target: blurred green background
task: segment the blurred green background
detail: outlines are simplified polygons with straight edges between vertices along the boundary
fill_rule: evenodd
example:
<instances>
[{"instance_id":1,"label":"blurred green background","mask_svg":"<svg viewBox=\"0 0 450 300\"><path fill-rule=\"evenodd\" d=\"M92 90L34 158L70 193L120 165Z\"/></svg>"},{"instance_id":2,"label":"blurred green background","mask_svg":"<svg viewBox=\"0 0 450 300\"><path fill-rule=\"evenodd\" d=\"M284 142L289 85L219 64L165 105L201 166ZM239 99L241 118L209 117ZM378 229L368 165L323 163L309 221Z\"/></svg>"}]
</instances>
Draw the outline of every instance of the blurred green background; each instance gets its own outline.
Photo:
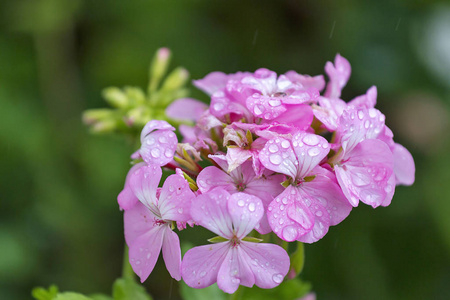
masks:
<instances>
[{"instance_id":1,"label":"blurred green background","mask_svg":"<svg viewBox=\"0 0 450 300\"><path fill-rule=\"evenodd\" d=\"M146 86L149 63L156 49L165 45L173 51L172 67L181 65L189 70L193 79L201 78L211 71L235 72L266 67L281 73L292 69L310 75L323 74L324 63L340 53L352 63L352 76L342 96L347 100L363 93L372 85L379 87L378 108L384 112L397 140L411 151L416 161L416 183L411 187L399 187L390 207L375 209L361 205L340 225L332 228L324 239L306 247L306 265L301 277L311 282L319 299L450 299L450 136L449 131L450 79L450 3L446 1L422 0L403 0L340 1L334 0L222 1L200 0L185 1L103 0L1 0L0 9L0 299L30 299L31 287L57 284L61 289L87 293L100 292L109 293L112 282L121 274L123 243L122 215L115 200L123 185L133 147L119 136L91 136L81 121L82 110L107 106L101 97L101 90L108 86ZM161 260L145 284L155 299L178 299L178 284L170 279ZM201 244L209 234L193 237L192 231L181 232L182 238ZM207 97L192 87L192 96L206 101Z\"/></svg>"}]
</instances>

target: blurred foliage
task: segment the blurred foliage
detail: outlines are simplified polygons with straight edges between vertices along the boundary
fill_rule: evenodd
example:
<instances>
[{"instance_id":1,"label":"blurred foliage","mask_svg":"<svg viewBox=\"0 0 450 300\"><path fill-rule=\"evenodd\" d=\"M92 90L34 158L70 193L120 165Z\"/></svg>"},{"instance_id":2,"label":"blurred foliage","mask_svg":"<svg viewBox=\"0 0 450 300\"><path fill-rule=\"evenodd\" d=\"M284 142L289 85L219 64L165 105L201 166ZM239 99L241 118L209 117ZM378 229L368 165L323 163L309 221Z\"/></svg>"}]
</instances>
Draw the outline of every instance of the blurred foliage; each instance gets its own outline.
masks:
<instances>
[{"instance_id":1,"label":"blurred foliage","mask_svg":"<svg viewBox=\"0 0 450 300\"><path fill-rule=\"evenodd\" d=\"M406 146L415 157L417 169L416 184L411 187L398 187L391 206L374 210L366 206L357 207L341 225L332 228L324 239L312 245L305 245L305 265L301 278L313 283L319 299L450 299L450 196L448 187L450 142L448 133L450 93L448 81L442 74L448 61L449 27L447 21L437 22L437 18L449 18L449 2L436 0L345 0L281 0L277 1L141 0L1 0L0 5L0 153L1 157L0 266L0 299L30 299L32 287L56 284L63 290L75 290L87 295L99 292L109 295L111 285L120 274L123 250L122 215L116 203L116 197L123 185L134 145L121 137L89 135L81 120L82 110L105 107L101 94L102 89L109 86L128 86L147 87L148 65L153 53L160 47L169 47L174 55L171 67L183 65L196 80L212 71L235 72L266 67L281 73L291 69L313 75L323 73L323 65L339 52L352 63L352 77L342 97L348 100L364 92L372 85L378 85L378 107L387 115L387 123L396 134L396 140ZM155 299L179 299L178 283L171 278L160 261L145 284ZM179 235L195 244L203 244L211 235L206 231L186 231ZM192 96L207 101L206 96L192 88ZM416 139L419 133L428 139ZM414 103L428 103L424 108Z\"/></svg>"}]
</instances>

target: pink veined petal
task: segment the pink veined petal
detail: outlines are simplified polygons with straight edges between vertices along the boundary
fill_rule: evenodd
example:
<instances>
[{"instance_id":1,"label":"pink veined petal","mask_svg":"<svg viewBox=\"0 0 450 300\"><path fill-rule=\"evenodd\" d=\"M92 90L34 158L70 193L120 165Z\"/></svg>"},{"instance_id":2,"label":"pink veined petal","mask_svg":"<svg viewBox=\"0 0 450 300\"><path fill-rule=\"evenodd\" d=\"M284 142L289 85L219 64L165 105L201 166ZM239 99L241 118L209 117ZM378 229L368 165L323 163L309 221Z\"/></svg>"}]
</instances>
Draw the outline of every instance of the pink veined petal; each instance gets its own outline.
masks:
<instances>
[{"instance_id":1,"label":"pink veined petal","mask_svg":"<svg viewBox=\"0 0 450 300\"><path fill-rule=\"evenodd\" d=\"M151 133L156 130L164 130L175 131L175 128L168 123L168 122L160 120L151 120L146 124L141 132L140 139L141 139L141 143L144 143L144 139Z\"/></svg>"},{"instance_id":2,"label":"pink veined petal","mask_svg":"<svg viewBox=\"0 0 450 300\"><path fill-rule=\"evenodd\" d=\"M250 287L254 286L255 280L253 273L248 264L248 261L245 261L243 255L242 251L238 245L229 249L228 253L219 270L217 280L218 287L225 292L231 294L235 292L238 289L239 285Z\"/></svg>"},{"instance_id":3,"label":"pink veined petal","mask_svg":"<svg viewBox=\"0 0 450 300\"><path fill-rule=\"evenodd\" d=\"M298 164L297 157L296 157L290 141L284 138L275 138L270 140L269 140L259 154L259 158L261 162L267 169L290 176L290 177L295 178L297 174Z\"/></svg>"},{"instance_id":4,"label":"pink veined petal","mask_svg":"<svg viewBox=\"0 0 450 300\"><path fill-rule=\"evenodd\" d=\"M215 92L221 89L225 88L227 82L229 78L230 77L226 74L222 72L214 72L210 73L202 79L196 80L193 81L193 84L198 88L206 93L206 94L211 95Z\"/></svg>"},{"instance_id":5,"label":"pink veined petal","mask_svg":"<svg viewBox=\"0 0 450 300\"><path fill-rule=\"evenodd\" d=\"M133 207L139 200L135 195L129 185L129 181L132 173L134 173L138 168L142 167L147 165L143 162L136 164L129 170L129 171L126 177L124 188L119 194L117 199L121 210L127 210Z\"/></svg>"},{"instance_id":6,"label":"pink veined petal","mask_svg":"<svg viewBox=\"0 0 450 300\"><path fill-rule=\"evenodd\" d=\"M343 100L339 99L327 98L323 97L319 97L319 106L313 105L313 111L314 115L318 120L322 122L327 129L331 131L335 131L338 127L339 119L343 112L347 108L347 104Z\"/></svg>"},{"instance_id":7,"label":"pink veined petal","mask_svg":"<svg viewBox=\"0 0 450 300\"><path fill-rule=\"evenodd\" d=\"M237 147L228 147L226 157L228 165L228 169L227 172L229 173L236 169L238 167L252 157L251 151L247 150Z\"/></svg>"},{"instance_id":8,"label":"pink veined petal","mask_svg":"<svg viewBox=\"0 0 450 300\"><path fill-rule=\"evenodd\" d=\"M228 203L228 211L231 218L234 230L236 237L240 239L244 238L247 234L251 232L260 221L264 213L263 205L261 200L255 196L244 193L235 193L229 198Z\"/></svg>"},{"instance_id":9,"label":"pink veined petal","mask_svg":"<svg viewBox=\"0 0 450 300\"><path fill-rule=\"evenodd\" d=\"M249 111L256 117L262 118L266 120L271 120L279 116L286 111L286 107L282 104L281 97L273 97L259 94L258 92L247 98L246 104Z\"/></svg>"},{"instance_id":10,"label":"pink veined petal","mask_svg":"<svg viewBox=\"0 0 450 300\"><path fill-rule=\"evenodd\" d=\"M178 120L191 121L197 121L203 113L208 107L206 104L198 100L190 98L182 98L176 100L167 107L165 112L168 117L174 119Z\"/></svg>"},{"instance_id":11,"label":"pink veined petal","mask_svg":"<svg viewBox=\"0 0 450 300\"><path fill-rule=\"evenodd\" d=\"M230 241L221 243L206 245L193 248L187 251L183 258L181 269L182 277L187 285L193 288L204 288L211 285L217 281L217 275L222 264L230 248Z\"/></svg>"},{"instance_id":12,"label":"pink veined petal","mask_svg":"<svg viewBox=\"0 0 450 300\"><path fill-rule=\"evenodd\" d=\"M177 234L174 232L167 226L165 230L164 235L162 246L162 252L166 267L172 278L178 281L181 280L181 255L180 242Z\"/></svg>"},{"instance_id":13,"label":"pink veined petal","mask_svg":"<svg viewBox=\"0 0 450 300\"><path fill-rule=\"evenodd\" d=\"M156 196L157 192L157 188L162 175L161 167L154 165L148 165L140 168L133 172L130 176L129 185L133 192L139 200L141 202L151 210L155 215L159 216L159 210L157 209L158 203Z\"/></svg>"},{"instance_id":14,"label":"pink veined petal","mask_svg":"<svg viewBox=\"0 0 450 300\"><path fill-rule=\"evenodd\" d=\"M303 178L309 174L322 160L322 159L326 157L330 150L330 147L326 139L318 135L308 133L304 132L299 132L293 136L292 141L292 146L294 151L297 158L298 163L297 176L293 179L299 179Z\"/></svg>"},{"instance_id":15,"label":"pink veined petal","mask_svg":"<svg viewBox=\"0 0 450 300\"><path fill-rule=\"evenodd\" d=\"M355 107L362 108L368 108L366 109L374 108L376 104L377 98L377 90L376 86L371 86L373 87L369 88L366 94L359 96L355 98L348 103L348 105Z\"/></svg>"},{"instance_id":16,"label":"pink veined petal","mask_svg":"<svg viewBox=\"0 0 450 300\"><path fill-rule=\"evenodd\" d=\"M233 180L228 174L218 168L213 166L210 166L203 169L199 174L197 178L197 184L201 193L205 193L217 187L221 187L229 192L232 192L236 190Z\"/></svg>"},{"instance_id":17,"label":"pink veined petal","mask_svg":"<svg viewBox=\"0 0 450 300\"><path fill-rule=\"evenodd\" d=\"M309 88L311 89L303 90L297 90L286 96L281 98L281 102L284 104L302 104L309 103L317 101L315 100L320 96L319 91L313 88Z\"/></svg>"},{"instance_id":18,"label":"pink veined petal","mask_svg":"<svg viewBox=\"0 0 450 300\"><path fill-rule=\"evenodd\" d=\"M217 188L205 193L197 196L196 200L192 203L191 212L192 219L199 225L223 237L230 239L233 237L232 219L228 211L228 200L230 197L229 193L221 188Z\"/></svg>"},{"instance_id":19,"label":"pink veined petal","mask_svg":"<svg viewBox=\"0 0 450 300\"><path fill-rule=\"evenodd\" d=\"M342 88L346 85L351 73L351 67L348 61L337 53L336 58L335 56L334 66L332 62L327 62L325 66L325 70L330 80L326 88L325 97L332 98L340 98Z\"/></svg>"},{"instance_id":20,"label":"pink veined petal","mask_svg":"<svg viewBox=\"0 0 450 300\"><path fill-rule=\"evenodd\" d=\"M268 208L267 213L269 223L274 233L282 239L290 242L295 240L300 236L305 234L311 230L314 225L314 216L310 211L305 203L300 198L299 189L290 185L288 188L271 202Z\"/></svg>"},{"instance_id":21,"label":"pink veined petal","mask_svg":"<svg viewBox=\"0 0 450 300\"><path fill-rule=\"evenodd\" d=\"M337 134L345 152L349 152L360 142L367 139L375 139L384 130L385 124L384 125L385 117L379 110L372 108L370 109L349 107L349 108L345 110L340 118Z\"/></svg>"},{"instance_id":22,"label":"pink veined petal","mask_svg":"<svg viewBox=\"0 0 450 300\"><path fill-rule=\"evenodd\" d=\"M301 188L299 188L299 193L301 196L300 201L307 203L310 214L314 216L314 223L311 229L306 233L298 237L297 240L306 243L313 243L323 238L328 231L330 224L330 216L328 212L324 206L316 199L312 197ZM288 210L288 214L291 218L290 210ZM303 213L298 214L303 218ZM298 208L297 209L297 213L299 213ZM295 202L299 204L299 201Z\"/></svg>"},{"instance_id":23,"label":"pink veined petal","mask_svg":"<svg viewBox=\"0 0 450 300\"><path fill-rule=\"evenodd\" d=\"M406 148L399 144L395 143L393 151L394 159L394 171L396 179L396 184L401 185L406 185L408 186L413 184L415 180L415 167L414 160L410 152Z\"/></svg>"},{"instance_id":24,"label":"pink veined petal","mask_svg":"<svg viewBox=\"0 0 450 300\"><path fill-rule=\"evenodd\" d=\"M174 153L175 153L178 141L175 133L169 130L159 130L149 134L143 139L142 144L140 150L140 154L145 162L148 164L154 164L162 166L168 163L173 160Z\"/></svg>"},{"instance_id":25,"label":"pink veined petal","mask_svg":"<svg viewBox=\"0 0 450 300\"><path fill-rule=\"evenodd\" d=\"M163 239L166 228L168 228L168 223L163 225L157 225L142 235L138 236L131 244L128 244L129 248L129 260L134 272L140 277L141 283L145 281L148 277L152 271L157 261L159 254L161 250Z\"/></svg>"},{"instance_id":26,"label":"pink veined petal","mask_svg":"<svg viewBox=\"0 0 450 300\"><path fill-rule=\"evenodd\" d=\"M287 110L278 117L272 120L273 123L277 122L281 124L286 124L290 126L294 127L298 130L305 130L311 126L313 119L313 111L310 105L303 104L298 105L285 105Z\"/></svg>"},{"instance_id":27,"label":"pink veined petal","mask_svg":"<svg viewBox=\"0 0 450 300\"><path fill-rule=\"evenodd\" d=\"M393 173L387 182L387 186L385 189L385 190L387 193L386 197L381 206L385 207L390 205L394 194L395 193L396 179L395 174Z\"/></svg>"},{"instance_id":28,"label":"pink veined petal","mask_svg":"<svg viewBox=\"0 0 450 300\"><path fill-rule=\"evenodd\" d=\"M392 191L395 187L390 179L393 172L393 155L389 148L384 142L374 139L369 139L361 142L350 152L344 157L345 161L340 164L335 165L336 176L344 194L350 202L351 205L356 207L360 199L364 203L370 205L375 208L385 202L389 202L393 195Z\"/></svg>"},{"instance_id":29,"label":"pink veined petal","mask_svg":"<svg viewBox=\"0 0 450 300\"><path fill-rule=\"evenodd\" d=\"M241 241L239 246L247 256L246 260L254 275L256 285L261 288L273 288L279 285L287 274L289 270L290 262L289 256L284 249L277 245L262 243L256 243ZM246 256L241 254L242 258Z\"/></svg>"},{"instance_id":30,"label":"pink veined petal","mask_svg":"<svg viewBox=\"0 0 450 300\"><path fill-rule=\"evenodd\" d=\"M245 103L241 103L236 101L232 101L229 96L224 91L220 90L212 95L211 99L210 112L214 117L221 118L228 114L235 114L239 116L248 116L248 111L245 105Z\"/></svg>"},{"instance_id":31,"label":"pink veined petal","mask_svg":"<svg viewBox=\"0 0 450 300\"><path fill-rule=\"evenodd\" d=\"M311 88L311 87L316 89L319 91L323 90L325 86L325 80L323 76L324 75L319 75L311 77L312 76L299 74L297 72L290 70L292 71L288 71L285 75L291 82L300 84L305 88Z\"/></svg>"},{"instance_id":32,"label":"pink veined petal","mask_svg":"<svg viewBox=\"0 0 450 300\"><path fill-rule=\"evenodd\" d=\"M124 231L125 239L128 245L131 245L137 237L138 237L153 229L156 225L155 220L158 220L155 215L151 213L149 209L141 203L139 202L130 209L124 212Z\"/></svg>"},{"instance_id":33,"label":"pink veined petal","mask_svg":"<svg viewBox=\"0 0 450 300\"><path fill-rule=\"evenodd\" d=\"M260 68L254 72L254 74L249 75L242 78L240 82L244 85L254 90L258 91L262 94L267 95L271 94L277 86L276 87L277 78L277 74L274 72L264 68Z\"/></svg>"},{"instance_id":34,"label":"pink veined petal","mask_svg":"<svg viewBox=\"0 0 450 300\"><path fill-rule=\"evenodd\" d=\"M185 222L191 219L190 212L191 204L195 197L194 193L191 190L187 181L182 177L177 174L173 174L166 179L163 186L159 199L158 204L162 219L174 221Z\"/></svg>"},{"instance_id":35,"label":"pink veined petal","mask_svg":"<svg viewBox=\"0 0 450 300\"><path fill-rule=\"evenodd\" d=\"M329 225L336 225L343 221L349 214L352 208L337 182L335 174L319 166L312 171L311 175L315 175L314 179L310 181L302 183L301 189L312 199L314 203L323 206L326 210L330 217L329 221ZM322 217L322 212L321 214L318 209L316 212L316 217Z\"/></svg>"}]
</instances>

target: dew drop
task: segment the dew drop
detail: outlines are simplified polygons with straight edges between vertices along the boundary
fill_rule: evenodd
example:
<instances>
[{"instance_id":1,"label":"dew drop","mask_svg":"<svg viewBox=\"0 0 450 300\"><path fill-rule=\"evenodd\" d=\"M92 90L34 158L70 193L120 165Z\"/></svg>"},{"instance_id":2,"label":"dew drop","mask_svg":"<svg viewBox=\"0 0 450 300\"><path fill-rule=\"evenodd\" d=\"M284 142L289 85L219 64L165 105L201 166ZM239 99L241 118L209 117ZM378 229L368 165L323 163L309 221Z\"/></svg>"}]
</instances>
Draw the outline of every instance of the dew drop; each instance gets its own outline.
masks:
<instances>
[{"instance_id":1,"label":"dew drop","mask_svg":"<svg viewBox=\"0 0 450 300\"><path fill-rule=\"evenodd\" d=\"M285 207L283 206L285 205L280 205L280 210L283 211Z\"/></svg>"},{"instance_id":2,"label":"dew drop","mask_svg":"<svg viewBox=\"0 0 450 300\"><path fill-rule=\"evenodd\" d=\"M270 205L268 208L268 211L272 211L273 209Z\"/></svg>"},{"instance_id":3,"label":"dew drop","mask_svg":"<svg viewBox=\"0 0 450 300\"><path fill-rule=\"evenodd\" d=\"M203 270L199 275L200 277L204 277L206 274L205 270L204 272Z\"/></svg>"},{"instance_id":4,"label":"dew drop","mask_svg":"<svg viewBox=\"0 0 450 300\"><path fill-rule=\"evenodd\" d=\"M221 103L216 103L213 105L213 109L216 111L219 111L223 109L224 107L225 106Z\"/></svg>"},{"instance_id":5,"label":"dew drop","mask_svg":"<svg viewBox=\"0 0 450 300\"><path fill-rule=\"evenodd\" d=\"M321 151L317 148L310 148L308 151L308 155L312 157L317 156L320 152Z\"/></svg>"},{"instance_id":6,"label":"dew drop","mask_svg":"<svg viewBox=\"0 0 450 300\"><path fill-rule=\"evenodd\" d=\"M146 144L149 145L153 145L155 142L154 138L149 138L146 140Z\"/></svg>"},{"instance_id":7,"label":"dew drop","mask_svg":"<svg viewBox=\"0 0 450 300\"><path fill-rule=\"evenodd\" d=\"M283 140L281 144L282 148L286 148L285 149L289 148L290 144L289 141L285 140Z\"/></svg>"},{"instance_id":8,"label":"dew drop","mask_svg":"<svg viewBox=\"0 0 450 300\"><path fill-rule=\"evenodd\" d=\"M297 237L298 233L296 227L295 227L291 225L289 226L285 226L287 227L283 228L282 235L284 240L289 241L294 241Z\"/></svg>"},{"instance_id":9,"label":"dew drop","mask_svg":"<svg viewBox=\"0 0 450 300\"><path fill-rule=\"evenodd\" d=\"M265 108L262 106L257 104L257 105L254 106L254 108L253 112L257 115L259 116L260 115L264 112Z\"/></svg>"},{"instance_id":10,"label":"dew drop","mask_svg":"<svg viewBox=\"0 0 450 300\"><path fill-rule=\"evenodd\" d=\"M282 198L282 203L286 205L288 202L287 198L285 197Z\"/></svg>"},{"instance_id":11,"label":"dew drop","mask_svg":"<svg viewBox=\"0 0 450 300\"><path fill-rule=\"evenodd\" d=\"M283 280L283 275L281 274L274 274L272 278L275 283L280 284Z\"/></svg>"},{"instance_id":12,"label":"dew drop","mask_svg":"<svg viewBox=\"0 0 450 300\"><path fill-rule=\"evenodd\" d=\"M303 142L308 145L313 146L317 145L319 142L319 138L315 135L311 134L307 134L303 139Z\"/></svg>"},{"instance_id":13,"label":"dew drop","mask_svg":"<svg viewBox=\"0 0 450 300\"><path fill-rule=\"evenodd\" d=\"M136 262L136 265L138 265L142 262L140 260L136 260L135 264Z\"/></svg>"},{"instance_id":14,"label":"dew drop","mask_svg":"<svg viewBox=\"0 0 450 300\"><path fill-rule=\"evenodd\" d=\"M281 104L280 100L276 99L273 99L269 100L269 105L273 107L277 107L277 106L281 105Z\"/></svg>"},{"instance_id":15,"label":"dew drop","mask_svg":"<svg viewBox=\"0 0 450 300\"><path fill-rule=\"evenodd\" d=\"M182 214L183 212L183 208L178 208L178 210L177 210L179 214Z\"/></svg>"},{"instance_id":16,"label":"dew drop","mask_svg":"<svg viewBox=\"0 0 450 300\"><path fill-rule=\"evenodd\" d=\"M315 214L317 217L321 217L323 215L322 211L318 210L318 212L317 210Z\"/></svg>"},{"instance_id":17,"label":"dew drop","mask_svg":"<svg viewBox=\"0 0 450 300\"><path fill-rule=\"evenodd\" d=\"M148 253L146 257L148 259L150 259L151 255L151 253Z\"/></svg>"},{"instance_id":18,"label":"dew drop","mask_svg":"<svg viewBox=\"0 0 450 300\"><path fill-rule=\"evenodd\" d=\"M160 136L158 139L160 143L167 143L168 142L166 137L164 136Z\"/></svg>"},{"instance_id":19,"label":"dew drop","mask_svg":"<svg viewBox=\"0 0 450 300\"><path fill-rule=\"evenodd\" d=\"M275 153L279 150L277 145L275 144L271 144L269 147L269 152L274 153Z\"/></svg>"},{"instance_id":20,"label":"dew drop","mask_svg":"<svg viewBox=\"0 0 450 300\"><path fill-rule=\"evenodd\" d=\"M360 110L359 112L358 110L358 117L361 121L364 117L364 112Z\"/></svg>"},{"instance_id":21,"label":"dew drop","mask_svg":"<svg viewBox=\"0 0 450 300\"><path fill-rule=\"evenodd\" d=\"M169 191L172 192L174 191L174 188L171 184L169 187Z\"/></svg>"},{"instance_id":22,"label":"dew drop","mask_svg":"<svg viewBox=\"0 0 450 300\"><path fill-rule=\"evenodd\" d=\"M243 207L245 205L245 201L241 199L242 200L240 200L237 202L238 206Z\"/></svg>"},{"instance_id":23,"label":"dew drop","mask_svg":"<svg viewBox=\"0 0 450 300\"><path fill-rule=\"evenodd\" d=\"M364 126L367 130L370 126L370 121L368 120L367 119L364 123Z\"/></svg>"},{"instance_id":24,"label":"dew drop","mask_svg":"<svg viewBox=\"0 0 450 300\"><path fill-rule=\"evenodd\" d=\"M169 150L171 149L166 149L164 155L168 158L173 156L173 151Z\"/></svg>"},{"instance_id":25,"label":"dew drop","mask_svg":"<svg viewBox=\"0 0 450 300\"><path fill-rule=\"evenodd\" d=\"M156 158L160 157L161 151L157 148L155 148L151 150L151 157L152 155L155 159Z\"/></svg>"},{"instance_id":26,"label":"dew drop","mask_svg":"<svg viewBox=\"0 0 450 300\"><path fill-rule=\"evenodd\" d=\"M376 111L376 109L372 108L370 109L369 110L369 115L371 118L375 118L377 114Z\"/></svg>"},{"instance_id":27,"label":"dew drop","mask_svg":"<svg viewBox=\"0 0 450 300\"><path fill-rule=\"evenodd\" d=\"M254 212L256 208L255 203L254 204L253 202L249 204L248 209L249 211Z\"/></svg>"},{"instance_id":28,"label":"dew drop","mask_svg":"<svg viewBox=\"0 0 450 300\"><path fill-rule=\"evenodd\" d=\"M269 159L271 163L276 164L274 165L278 165L282 162L282 158L281 156L277 154L272 154L274 155L271 155Z\"/></svg>"}]
</instances>

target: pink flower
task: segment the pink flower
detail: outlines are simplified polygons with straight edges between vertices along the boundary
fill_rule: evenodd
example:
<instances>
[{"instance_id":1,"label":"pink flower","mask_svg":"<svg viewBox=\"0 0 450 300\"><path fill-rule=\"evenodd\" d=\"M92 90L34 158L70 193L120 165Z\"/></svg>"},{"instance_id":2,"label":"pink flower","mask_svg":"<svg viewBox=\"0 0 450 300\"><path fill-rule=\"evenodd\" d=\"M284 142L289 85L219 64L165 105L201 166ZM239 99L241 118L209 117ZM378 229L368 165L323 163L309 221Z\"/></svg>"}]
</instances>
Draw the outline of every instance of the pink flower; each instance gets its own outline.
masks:
<instances>
[{"instance_id":1,"label":"pink flower","mask_svg":"<svg viewBox=\"0 0 450 300\"><path fill-rule=\"evenodd\" d=\"M274 200L270 204L267 212L270 226L277 235L284 240L289 241L297 240L308 243L314 242L322 238L328 231L329 225L336 225L346 218L351 211L351 207L337 184L334 174L326 169L317 165L325 158L330 150L328 142L321 136L304 132L298 132L290 139L278 137L268 141L266 145L260 154L260 160L267 169L289 176L291 184Z\"/></svg>"},{"instance_id":2,"label":"pink flower","mask_svg":"<svg viewBox=\"0 0 450 300\"><path fill-rule=\"evenodd\" d=\"M325 70L330 80L327 85L326 90L324 96L328 98L338 99L341 95L341 90L346 84L350 76L351 72L351 67L348 61L343 57L337 54L335 58L334 64L328 61L325 66Z\"/></svg>"},{"instance_id":3,"label":"pink flower","mask_svg":"<svg viewBox=\"0 0 450 300\"><path fill-rule=\"evenodd\" d=\"M211 95L220 90L225 88L228 81L231 80L239 80L243 77L252 74L248 72L238 72L234 74L226 74L222 72L213 72L210 73L202 79L194 80L193 83L196 87L205 92L206 94Z\"/></svg>"},{"instance_id":4,"label":"pink flower","mask_svg":"<svg viewBox=\"0 0 450 300\"><path fill-rule=\"evenodd\" d=\"M177 280L181 279L180 269L181 259L180 243L177 234L172 231L171 227L173 221L180 222L188 222L191 218L189 212L194 195L185 179L177 174L169 176L164 183L162 189L157 188L162 175L161 168L154 165L140 167L130 175L129 186L140 202L124 212L124 225L125 237L129 250L130 263L134 271L140 278L141 282L145 281L152 271L162 248L165 264L171 276Z\"/></svg>"},{"instance_id":5,"label":"pink flower","mask_svg":"<svg viewBox=\"0 0 450 300\"><path fill-rule=\"evenodd\" d=\"M280 174L275 174L267 169L261 177L257 177L252 167L252 163L248 161L244 163L232 171L227 174L228 165L223 156L215 155L213 158L223 170L213 166L207 167L201 171L197 178L197 184L201 193L207 193L215 188L220 187L231 193L236 193L241 192L258 197L262 202L265 210L273 199L284 190L280 183L284 180L284 176ZM269 233L271 230L265 212L255 229L262 234Z\"/></svg>"},{"instance_id":6,"label":"pink flower","mask_svg":"<svg viewBox=\"0 0 450 300\"><path fill-rule=\"evenodd\" d=\"M132 174L138 169L142 167L147 165L144 161L133 166L129 171L126 177L125 184L123 189L119 194L117 198L119 206L121 210L127 210L131 208L137 203L139 202L139 200L135 195L132 190L129 183L131 175Z\"/></svg>"},{"instance_id":7,"label":"pink flower","mask_svg":"<svg viewBox=\"0 0 450 300\"><path fill-rule=\"evenodd\" d=\"M191 215L195 222L222 237L224 241L218 243L191 248L184 256L182 266L182 276L187 285L194 288L204 288L217 282L219 288L228 293L234 293L240 285L251 287L255 285L262 288L272 288L280 284L288 272L290 263L288 255L285 250L274 244L257 243L246 241L246 235L259 223L264 211L262 203L258 198L244 193L238 193L231 195L223 189L218 188L197 197L191 208Z\"/></svg>"},{"instance_id":8,"label":"pink flower","mask_svg":"<svg viewBox=\"0 0 450 300\"><path fill-rule=\"evenodd\" d=\"M393 173L394 161L393 155L387 144L377 138L384 128L384 124L385 116L375 109L364 109L348 108L342 115L340 119L337 134L339 141L342 146L342 150L335 161L334 168L339 185L352 206L356 207L360 201L373 207L389 205L392 199L395 187L395 177Z\"/></svg>"},{"instance_id":9,"label":"pink flower","mask_svg":"<svg viewBox=\"0 0 450 300\"><path fill-rule=\"evenodd\" d=\"M175 128L165 121L153 120L146 124L141 133L141 147L136 154L139 155L133 155L132 158L138 158L139 156L148 164L154 164L159 166L163 166L172 161L178 143L177 138L174 132Z\"/></svg>"},{"instance_id":10,"label":"pink flower","mask_svg":"<svg viewBox=\"0 0 450 300\"><path fill-rule=\"evenodd\" d=\"M188 121L196 121L200 118L204 111L208 110L208 106L204 103L195 99L189 98L182 98L176 100L167 107L165 112L168 117L175 120Z\"/></svg>"}]
</instances>

